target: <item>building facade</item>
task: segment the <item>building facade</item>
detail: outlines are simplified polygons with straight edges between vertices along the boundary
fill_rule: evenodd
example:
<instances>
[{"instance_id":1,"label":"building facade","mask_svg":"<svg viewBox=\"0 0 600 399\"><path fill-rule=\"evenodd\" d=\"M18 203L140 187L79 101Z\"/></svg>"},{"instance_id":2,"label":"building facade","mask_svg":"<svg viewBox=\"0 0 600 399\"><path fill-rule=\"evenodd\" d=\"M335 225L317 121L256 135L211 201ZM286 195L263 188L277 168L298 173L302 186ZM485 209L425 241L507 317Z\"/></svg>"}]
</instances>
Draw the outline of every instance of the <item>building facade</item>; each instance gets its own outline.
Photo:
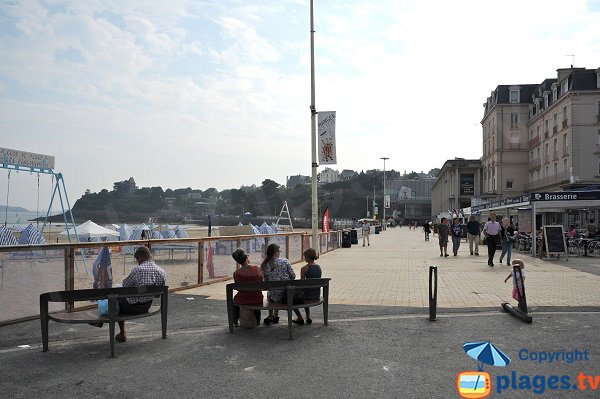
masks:
<instances>
[{"instance_id":1,"label":"building facade","mask_svg":"<svg viewBox=\"0 0 600 399\"><path fill-rule=\"evenodd\" d=\"M536 190L549 191L590 187L600 184L600 69L569 68L557 70L557 78L547 79L540 84L498 85L484 104L484 116L481 122L483 133L482 179L483 189L482 197L492 200L509 197Z\"/></svg>"},{"instance_id":2,"label":"building facade","mask_svg":"<svg viewBox=\"0 0 600 399\"><path fill-rule=\"evenodd\" d=\"M469 160L458 158L445 162L431 191L431 215L445 214L449 211L456 214L455 210L470 207L475 199L475 202L481 199L483 191L482 182L483 169L481 160Z\"/></svg>"},{"instance_id":3,"label":"building facade","mask_svg":"<svg viewBox=\"0 0 600 399\"><path fill-rule=\"evenodd\" d=\"M338 171L330 168L326 168L318 174L318 179L319 183L327 184L328 183L334 183L340 181L340 175Z\"/></svg>"},{"instance_id":4,"label":"building facade","mask_svg":"<svg viewBox=\"0 0 600 399\"><path fill-rule=\"evenodd\" d=\"M429 177L421 177L412 179L402 178L396 178L386 179L386 195L390 195L390 205L391 211L385 212L390 216L405 223L409 223L416 222L421 223L430 220L431 214L432 199L431 195L436 179Z\"/></svg>"}]
</instances>

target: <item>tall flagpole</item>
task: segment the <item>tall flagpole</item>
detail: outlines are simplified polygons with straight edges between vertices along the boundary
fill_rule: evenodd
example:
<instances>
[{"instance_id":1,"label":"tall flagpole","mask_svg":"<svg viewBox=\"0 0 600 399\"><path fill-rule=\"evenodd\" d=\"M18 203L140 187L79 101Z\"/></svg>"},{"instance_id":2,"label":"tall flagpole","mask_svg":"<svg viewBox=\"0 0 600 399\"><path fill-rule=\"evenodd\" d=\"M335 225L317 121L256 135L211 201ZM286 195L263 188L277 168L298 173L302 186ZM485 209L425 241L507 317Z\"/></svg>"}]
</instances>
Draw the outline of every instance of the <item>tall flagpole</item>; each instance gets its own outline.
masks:
<instances>
[{"instance_id":1,"label":"tall flagpole","mask_svg":"<svg viewBox=\"0 0 600 399\"><path fill-rule=\"evenodd\" d=\"M310 108L311 112L311 144L312 166L311 192L312 204L312 247L319 253L320 251L318 239L318 209L317 186L317 168L316 121L315 94L315 79L314 56L314 33L313 10L313 0L310 0L310 30L311 52L311 104Z\"/></svg>"}]
</instances>

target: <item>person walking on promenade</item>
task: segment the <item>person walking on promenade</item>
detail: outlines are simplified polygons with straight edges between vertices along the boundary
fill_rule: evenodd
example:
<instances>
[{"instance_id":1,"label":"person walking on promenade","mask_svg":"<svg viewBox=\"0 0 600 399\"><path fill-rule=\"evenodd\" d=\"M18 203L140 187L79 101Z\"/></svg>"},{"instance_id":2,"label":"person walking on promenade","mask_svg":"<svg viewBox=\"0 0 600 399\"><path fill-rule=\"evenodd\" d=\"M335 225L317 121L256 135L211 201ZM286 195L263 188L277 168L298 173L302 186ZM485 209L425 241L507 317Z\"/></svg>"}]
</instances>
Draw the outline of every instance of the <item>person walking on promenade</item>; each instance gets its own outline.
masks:
<instances>
[{"instance_id":1,"label":"person walking on promenade","mask_svg":"<svg viewBox=\"0 0 600 399\"><path fill-rule=\"evenodd\" d=\"M138 262L138 266L135 266L127 277L123 280L122 287L135 287L147 285L160 286L164 286L166 282L166 275L163 269L157 266L152 259L152 255L150 251L147 247L143 246L137 249L134 254L134 258ZM134 297L130 298L118 298L119 313L126 314L142 314L148 312L152 304L152 299L149 300L145 297ZM116 342L126 342L125 321L118 321L120 331L115 337Z\"/></svg>"},{"instance_id":2,"label":"person walking on promenade","mask_svg":"<svg viewBox=\"0 0 600 399\"><path fill-rule=\"evenodd\" d=\"M458 250L459 249L462 236L462 226L459 221L460 220L456 217L455 217L452 224L450 228L451 232L452 239L453 251L454 256L457 256Z\"/></svg>"},{"instance_id":3,"label":"person walking on promenade","mask_svg":"<svg viewBox=\"0 0 600 399\"><path fill-rule=\"evenodd\" d=\"M474 215L471 215L467 224L467 230L469 247L470 255L474 255L478 256L479 255L478 251L480 235L480 224L476 219Z\"/></svg>"},{"instance_id":4,"label":"person walking on promenade","mask_svg":"<svg viewBox=\"0 0 600 399\"><path fill-rule=\"evenodd\" d=\"M508 218L504 218L502 221L501 232L501 243L502 251L499 260L501 264L505 255L507 256L507 265L510 266L511 264L512 246L515 239L514 237L515 231Z\"/></svg>"},{"instance_id":5,"label":"person walking on promenade","mask_svg":"<svg viewBox=\"0 0 600 399\"><path fill-rule=\"evenodd\" d=\"M438 224L438 235L440 250L440 257L448 257L447 249L449 230L448 222L447 218L443 217L440 224Z\"/></svg>"},{"instance_id":6,"label":"person walking on promenade","mask_svg":"<svg viewBox=\"0 0 600 399\"><path fill-rule=\"evenodd\" d=\"M250 265L249 257L242 248L237 248L232 254L233 258L241 267L233 273L234 282L259 282L263 281L263 274L261 269L257 266ZM238 291L233 300L235 305L261 305L263 302L263 295L261 291ZM238 306L234 306L234 325L238 326L238 321L240 318L240 309ZM256 325L260 324L261 316L261 310L254 310L253 312L256 319ZM245 316L242 320L242 327L244 327ZM251 325L254 326L253 322Z\"/></svg>"},{"instance_id":7,"label":"person walking on promenade","mask_svg":"<svg viewBox=\"0 0 600 399\"><path fill-rule=\"evenodd\" d=\"M304 260L308 263L301 270L301 280L305 279L322 278L322 271L320 266L315 263L319 256L313 248L309 248L303 252ZM306 316L305 321L302 317L298 309L294 309L294 311L298 317L293 323L302 325L306 320L306 324L311 324L312 322L310 315L310 308L304 308ZM320 288L309 288L304 290L304 296L306 300L319 299L320 297Z\"/></svg>"},{"instance_id":8,"label":"person walking on promenade","mask_svg":"<svg viewBox=\"0 0 600 399\"><path fill-rule=\"evenodd\" d=\"M523 270L525 266L523 261L519 259L515 259L511 262L513 266L519 266L521 272L519 277L519 273L515 273L514 267L510 274L504 280L505 284L511 277L513 280L513 286L512 295L513 299L518 301L523 295L524 291L523 286L525 278L525 273ZM520 277L522 276L522 282Z\"/></svg>"},{"instance_id":9,"label":"person walking on promenade","mask_svg":"<svg viewBox=\"0 0 600 399\"><path fill-rule=\"evenodd\" d=\"M267 246L266 256L261 265L265 281L294 280L296 276L287 258L280 258L280 248L278 244L272 243ZM272 301L282 303L285 292L284 294L284 289L269 289L267 295L268 299ZM273 324L277 324L279 320L278 311L269 310L269 316L263 320L265 325Z\"/></svg>"},{"instance_id":10,"label":"person walking on promenade","mask_svg":"<svg viewBox=\"0 0 600 399\"><path fill-rule=\"evenodd\" d=\"M423 226L423 230L425 235L425 241L429 241L429 236L431 232L429 222L425 222Z\"/></svg>"},{"instance_id":11,"label":"person walking on promenade","mask_svg":"<svg viewBox=\"0 0 600 399\"><path fill-rule=\"evenodd\" d=\"M500 224L496 220L496 214L493 212L490 216L490 220L485 224L483 230L486 240L488 251L488 266L492 267L494 266L493 261L501 229Z\"/></svg>"},{"instance_id":12,"label":"person walking on promenade","mask_svg":"<svg viewBox=\"0 0 600 399\"><path fill-rule=\"evenodd\" d=\"M369 240L371 225L369 221L367 220L366 219L363 223L362 227L363 245L364 248L365 244L365 239L367 243L369 247L370 246L370 242Z\"/></svg>"}]
</instances>

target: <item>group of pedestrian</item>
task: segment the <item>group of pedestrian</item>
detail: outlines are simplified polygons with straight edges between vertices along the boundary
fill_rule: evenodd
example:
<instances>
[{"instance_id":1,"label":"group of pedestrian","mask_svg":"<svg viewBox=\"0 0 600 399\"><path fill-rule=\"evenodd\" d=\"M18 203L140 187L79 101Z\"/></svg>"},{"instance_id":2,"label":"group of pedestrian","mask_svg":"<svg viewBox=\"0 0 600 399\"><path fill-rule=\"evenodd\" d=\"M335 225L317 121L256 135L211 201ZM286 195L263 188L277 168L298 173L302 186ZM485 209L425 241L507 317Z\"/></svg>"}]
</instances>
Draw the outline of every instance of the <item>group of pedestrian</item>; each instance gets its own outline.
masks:
<instances>
[{"instance_id":1,"label":"group of pedestrian","mask_svg":"<svg viewBox=\"0 0 600 399\"><path fill-rule=\"evenodd\" d=\"M481 235L481 225L472 214L464 228L458 217L454 217L450 226L447 218L443 217L440 224L437 226L440 252L440 257L448 257L447 245L450 237L452 241L452 253L457 257L463 235L463 229L466 228L466 233L469 246L470 255L479 256L479 243ZM511 265L512 248L513 244L516 239L516 228L510 222L509 218L504 218L501 224L496 221L496 214L492 213L483 228L484 242L488 250L488 266L493 267L494 258L498 244L501 244L502 251L499 260L501 264L506 256L507 265ZM429 233L427 222L424 226L425 236L427 242Z\"/></svg>"},{"instance_id":2,"label":"group of pedestrian","mask_svg":"<svg viewBox=\"0 0 600 399\"><path fill-rule=\"evenodd\" d=\"M233 273L234 282L249 282L294 280L296 276L288 259L280 257L280 248L278 244L272 243L267 246L265 258L260 267L251 265L249 257L241 247L233 252L232 257L241 267ZM318 259L318 255L312 247L302 253L307 264L301 269L300 279L321 278L322 274L321 267L314 262ZM261 291L238 291L234 298L234 305L259 305L263 303L263 295ZM287 299L283 289L269 289L267 295L268 300L281 303ZM310 308L304 308L306 318L302 317L301 313L298 309L294 309L297 318L291 322L301 325L313 323L310 317ZM264 325L277 324L279 320L278 311L269 309L268 317L263 320ZM304 299L318 299L320 295L320 288L303 290ZM242 319L239 306L234 306L234 325L238 325L238 321ZM253 313L256 323L252 323L251 327L260 324L261 310L254 310Z\"/></svg>"}]
</instances>

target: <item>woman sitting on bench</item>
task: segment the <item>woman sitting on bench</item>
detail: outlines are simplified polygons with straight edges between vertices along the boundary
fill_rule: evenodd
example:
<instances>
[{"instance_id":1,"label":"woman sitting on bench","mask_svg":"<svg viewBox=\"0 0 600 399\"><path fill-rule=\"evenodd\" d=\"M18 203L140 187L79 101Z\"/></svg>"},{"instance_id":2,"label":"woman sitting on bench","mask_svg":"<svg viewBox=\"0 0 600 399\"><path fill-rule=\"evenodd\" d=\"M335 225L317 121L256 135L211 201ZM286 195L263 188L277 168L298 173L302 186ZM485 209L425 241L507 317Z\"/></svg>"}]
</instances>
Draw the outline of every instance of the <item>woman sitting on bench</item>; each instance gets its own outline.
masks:
<instances>
[{"instance_id":1,"label":"woman sitting on bench","mask_svg":"<svg viewBox=\"0 0 600 399\"><path fill-rule=\"evenodd\" d=\"M287 258L279 258L280 252L280 248L278 244L273 243L268 245L266 253L266 256L261 265L265 281L295 280L295 274ZM284 289L272 289L268 291L267 298L272 301L277 302L282 302L284 295ZM269 310L269 316L263 320L265 325L273 324L277 324L279 320L278 311Z\"/></svg>"}]
</instances>

